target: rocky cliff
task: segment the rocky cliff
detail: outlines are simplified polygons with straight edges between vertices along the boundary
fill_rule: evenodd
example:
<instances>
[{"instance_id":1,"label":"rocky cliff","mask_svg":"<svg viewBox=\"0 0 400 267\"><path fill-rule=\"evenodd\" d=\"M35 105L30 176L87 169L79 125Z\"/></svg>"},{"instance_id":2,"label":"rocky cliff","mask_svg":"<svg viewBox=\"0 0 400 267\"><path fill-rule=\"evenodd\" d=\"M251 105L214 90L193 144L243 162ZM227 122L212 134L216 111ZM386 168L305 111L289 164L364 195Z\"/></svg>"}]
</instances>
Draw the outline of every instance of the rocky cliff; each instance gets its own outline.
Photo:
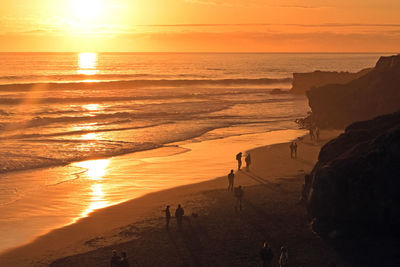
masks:
<instances>
[{"instance_id":1,"label":"rocky cliff","mask_svg":"<svg viewBox=\"0 0 400 267\"><path fill-rule=\"evenodd\" d=\"M317 163L309 176L307 176L304 195L306 196L307 206L310 214L314 220L313 225L314 230L322 235L345 235L373 233L379 232L400 233L400 116L400 112L379 117L372 120L354 123L348 127L342 135L326 144L321 150Z\"/></svg>"},{"instance_id":2,"label":"rocky cliff","mask_svg":"<svg viewBox=\"0 0 400 267\"><path fill-rule=\"evenodd\" d=\"M318 87L311 88L307 93L309 104L312 110L314 123L321 128L343 128L353 122L357 121L370 119L376 116L391 113L400 110L400 55L388 57L381 57L374 68L366 74L346 84L334 84Z\"/></svg>"},{"instance_id":3,"label":"rocky cliff","mask_svg":"<svg viewBox=\"0 0 400 267\"><path fill-rule=\"evenodd\" d=\"M313 87L318 87L330 84L345 84L362 76L368 73L371 69L364 69L357 73L343 72L316 71L308 73L294 73L293 75L292 88L290 92L296 94L305 94L305 92Z\"/></svg>"}]
</instances>

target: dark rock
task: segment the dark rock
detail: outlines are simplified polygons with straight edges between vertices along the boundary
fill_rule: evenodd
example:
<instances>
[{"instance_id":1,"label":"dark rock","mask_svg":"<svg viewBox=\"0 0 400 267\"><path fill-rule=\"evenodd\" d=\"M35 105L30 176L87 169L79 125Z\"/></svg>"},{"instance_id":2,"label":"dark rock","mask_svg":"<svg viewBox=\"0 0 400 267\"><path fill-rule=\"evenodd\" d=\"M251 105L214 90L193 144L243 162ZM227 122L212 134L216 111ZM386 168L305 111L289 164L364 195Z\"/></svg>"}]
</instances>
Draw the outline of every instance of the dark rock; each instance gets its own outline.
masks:
<instances>
[{"instance_id":1,"label":"dark rock","mask_svg":"<svg viewBox=\"0 0 400 267\"><path fill-rule=\"evenodd\" d=\"M387 232L392 234L399 233L400 223L400 112L379 117L372 120L355 123L346 128L345 132L335 139L326 144L321 150L317 163L311 173L310 182L306 183L305 187L308 211L313 219L313 229L320 234L326 236L333 232L348 235Z\"/></svg>"},{"instance_id":2,"label":"dark rock","mask_svg":"<svg viewBox=\"0 0 400 267\"><path fill-rule=\"evenodd\" d=\"M312 110L314 123L321 128L337 128L342 129L353 122L371 119L377 116L395 112L400 109L400 55L388 57L381 57L374 68L363 76L346 84L329 85L311 88L307 93L309 104Z\"/></svg>"},{"instance_id":3,"label":"dark rock","mask_svg":"<svg viewBox=\"0 0 400 267\"><path fill-rule=\"evenodd\" d=\"M345 84L362 76L368 73L372 69L364 69L356 73L346 72L320 71L316 71L308 73L294 73L293 75L292 88L290 92L296 94L305 94L306 91L314 87L318 87L330 84Z\"/></svg>"}]
</instances>

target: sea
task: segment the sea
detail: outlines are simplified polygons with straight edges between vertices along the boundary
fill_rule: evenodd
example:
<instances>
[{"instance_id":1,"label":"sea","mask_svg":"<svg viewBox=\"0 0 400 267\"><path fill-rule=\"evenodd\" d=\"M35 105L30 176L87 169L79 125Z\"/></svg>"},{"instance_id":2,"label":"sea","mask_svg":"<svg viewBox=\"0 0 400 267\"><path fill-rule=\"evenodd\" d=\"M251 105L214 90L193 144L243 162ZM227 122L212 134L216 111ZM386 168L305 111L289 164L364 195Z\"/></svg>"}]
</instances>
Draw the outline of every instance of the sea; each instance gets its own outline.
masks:
<instances>
[{"instance_id":1,"label":"sea","mask_svg":"<svg viewBox=\"0 0 400 267\"><path fill-rule=\"evenodd\" d=\"M334 54L214 53L85 53L0 53L0 236L6 241L0 250L23 243L37 235L71 221L72 217L86 216L94 210L108 206L129 198L126 194L113 202L112 188L108 199L93 207L67 215L66 203L80 203L85 193L67 194L60 193L67 180L77 182L81 176L72 171L69 178L48 179L48 175L58 166L72 166L76 168L91 169L83 163L92 160L105 160L120 155L126 155L149 151L159 151L177 142L197 143L268 132L297 130L295 119L303 117L309 112L308 102L305 96L272 93L275 88L287 92L291 87L293 72L328 71L356 71L373 66L382 54ZM52 220L51 215L55 210L60 211L59 217L66 216L69 220ZM39 201L36 205L26 205L36 201L45 191L48 197ZM91 193L102 189L91 184ZM53 203L51 208L46 207L46 201ZM45 170L46 176L42 172L38 174L37 170ZM99 178L99 173L91 177ZM52 193L47 192L51 186ZM88 192L88 200L92 197Z\"/></svg>"}]
</instances>

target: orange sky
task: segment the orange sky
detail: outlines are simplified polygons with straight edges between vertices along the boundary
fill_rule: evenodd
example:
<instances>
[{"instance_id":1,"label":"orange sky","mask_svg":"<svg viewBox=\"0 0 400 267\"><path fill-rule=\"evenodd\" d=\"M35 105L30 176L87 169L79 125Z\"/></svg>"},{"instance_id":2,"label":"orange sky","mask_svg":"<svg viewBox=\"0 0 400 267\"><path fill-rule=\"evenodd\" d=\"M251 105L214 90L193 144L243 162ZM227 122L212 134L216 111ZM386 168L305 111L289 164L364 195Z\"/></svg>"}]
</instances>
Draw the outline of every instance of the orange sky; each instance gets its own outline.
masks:
<instances>
[{"instance_id":1,"label":"orange sky","mask_svg":"<svg viewBox=\"0 0 400 267\"><path fill-rule=\"evenodd\" d=\"M400 45L400 0L394 0L28 0L0 0L0 51L101 51L166 52L170 51L195 52L398 52Z\"/></svg>"}]
</instances>

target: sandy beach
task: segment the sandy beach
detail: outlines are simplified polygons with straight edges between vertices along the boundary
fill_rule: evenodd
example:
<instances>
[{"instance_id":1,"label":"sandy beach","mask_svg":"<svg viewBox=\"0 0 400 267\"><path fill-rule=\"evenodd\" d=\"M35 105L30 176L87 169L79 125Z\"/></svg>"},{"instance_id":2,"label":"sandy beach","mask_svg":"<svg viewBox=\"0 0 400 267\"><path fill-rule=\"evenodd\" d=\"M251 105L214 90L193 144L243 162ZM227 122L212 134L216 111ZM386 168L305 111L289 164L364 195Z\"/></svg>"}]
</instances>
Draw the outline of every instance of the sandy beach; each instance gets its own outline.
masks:
<instances>
[{"instance_id":1,"label":"sandy beach","mask_svg":"<svg viewBox=\"0 0 400 267\"><path fill-rule=\"evenodd\" d=\"M153 193L113 206L97 211L73 224L53 231L35 240L29 244L7 252L0 256L0 266L46 266L51 263L51 266L107 266L112 249L125 250L130 261L138 266L257 266L259 262L258 251L265 240L269 241L274 251L276 264L280 246L288 246L291 257L291 263L302 264L306 266L321 266L332 262L337 264L341 262L340 257L311 231L304 207L298 203L304 174L310 171L316 161L321 145L340 133L335 131L327 132L323 131L321 142L313 143L306 137L299 143L297 159L291 159L288 143L259 147L251 150L252 162L250 170L235 171L235 185L243 185L245 194L242 213L235 213L235 199L231 192L227 192L227 180L226 176L203 182L173 188ZM175 220L171 221L170 231L165 230L162 210L170 204L173 213L178 203L182 204L188 217L184 224L184 233L177 233ZM198 218L191 217L191 213L196 213ZM311 249L314 254L306 254Z\"/></svg>"}]
</instances>

